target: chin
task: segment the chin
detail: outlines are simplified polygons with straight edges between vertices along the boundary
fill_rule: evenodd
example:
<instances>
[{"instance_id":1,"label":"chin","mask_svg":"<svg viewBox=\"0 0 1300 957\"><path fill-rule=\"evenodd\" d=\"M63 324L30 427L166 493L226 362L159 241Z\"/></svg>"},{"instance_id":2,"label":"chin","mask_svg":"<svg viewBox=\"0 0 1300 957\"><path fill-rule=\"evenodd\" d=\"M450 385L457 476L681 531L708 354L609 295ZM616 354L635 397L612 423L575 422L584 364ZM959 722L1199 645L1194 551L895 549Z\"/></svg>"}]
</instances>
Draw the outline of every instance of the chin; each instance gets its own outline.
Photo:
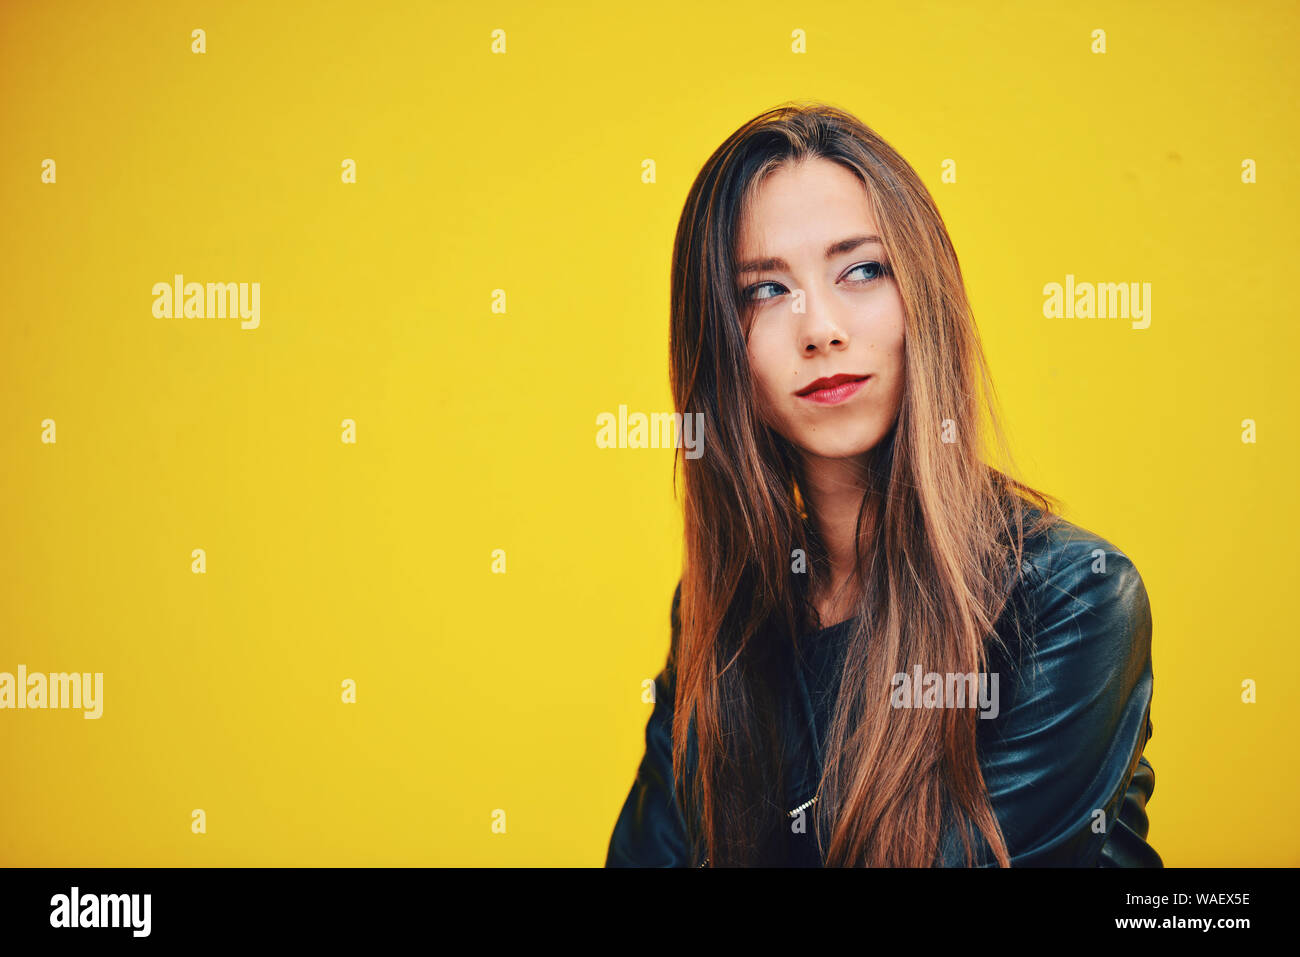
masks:
<instances>
[{"instance_id":1,"label":"chin","mask_svg":"<svg viewBox=\"0 0 1300 957\"><path fill-rule=\"evenodd\" d=\"M825 432L819 434L799 436L792 441L807 454L829 459L845 459L863 455L876 447L884 436L857 434L830 435Z\"/></svg>"}]
</instances>

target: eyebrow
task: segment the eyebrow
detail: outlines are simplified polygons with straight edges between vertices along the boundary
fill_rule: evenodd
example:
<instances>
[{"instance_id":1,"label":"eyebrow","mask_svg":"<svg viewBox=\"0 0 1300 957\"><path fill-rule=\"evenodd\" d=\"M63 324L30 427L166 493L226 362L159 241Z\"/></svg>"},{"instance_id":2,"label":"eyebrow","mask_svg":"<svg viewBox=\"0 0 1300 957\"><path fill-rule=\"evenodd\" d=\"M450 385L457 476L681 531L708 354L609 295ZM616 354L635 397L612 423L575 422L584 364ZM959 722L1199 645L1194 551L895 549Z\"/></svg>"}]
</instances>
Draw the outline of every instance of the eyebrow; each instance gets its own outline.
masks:
<instances>
[{"instance_id":1,"label":"eyebrow","mask_svg":"<svg viewBox=\"0 0 1300 957\"><path fill-rule=\"evenodd\" d=\"M884 245L878 235L863 235L845 239L832 243L826 248L825 257L828 260L864 245L873 244ZM771 257L743 262L737 268L738 273L773 271L790 271L789 263L779 257Z\"/></svg>"}]
</instances>

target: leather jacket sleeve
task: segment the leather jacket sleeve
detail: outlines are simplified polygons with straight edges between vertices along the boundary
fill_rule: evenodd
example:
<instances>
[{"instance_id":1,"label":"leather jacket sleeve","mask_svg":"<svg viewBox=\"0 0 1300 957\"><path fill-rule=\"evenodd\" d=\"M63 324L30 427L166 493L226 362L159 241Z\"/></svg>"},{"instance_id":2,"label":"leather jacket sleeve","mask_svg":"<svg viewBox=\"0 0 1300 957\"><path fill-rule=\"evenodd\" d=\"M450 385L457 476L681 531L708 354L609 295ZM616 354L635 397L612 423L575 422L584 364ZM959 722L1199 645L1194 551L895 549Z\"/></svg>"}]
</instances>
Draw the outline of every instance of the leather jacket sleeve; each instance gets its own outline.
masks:
<instances>
[{"instance_id":1,"label":"leather jacket sleeve","mask_svg":"<svg viewBox=\"0 0 1300 957\"><path fill-rule=\"evenodd\" d=\"M1152 619L1147 593L1137 569L1123 553L1096 538L1081 548L1072 545L1053 556L1052 568L1037 573L1032 596L1036 627L1018 657L1011 701L997 721L981 721L981 768L1014 866L1163 866L1158 855L1147 843L1146 803L1154 788L1154 771L1142 752L1153 731L1150 715L1153 685L1151 654Z\"/></svg>"},{"instance_id":2,"label":"leather jacket sleeve","mask_svg":"<svg viewBox=\"0 0 1300 957\"><path fill-rule=\"evenodd\" d=\"M612 833L606 860L606 867L687 867L693 863L689 852L684 820L674 794L671 741L675 688L674 651L680 627L679 618L680 586L678 584L671 610L672 641L666 665L655 679L655 702L645 730L646 749L635 778Z\"/></svg>"}]
</instances>

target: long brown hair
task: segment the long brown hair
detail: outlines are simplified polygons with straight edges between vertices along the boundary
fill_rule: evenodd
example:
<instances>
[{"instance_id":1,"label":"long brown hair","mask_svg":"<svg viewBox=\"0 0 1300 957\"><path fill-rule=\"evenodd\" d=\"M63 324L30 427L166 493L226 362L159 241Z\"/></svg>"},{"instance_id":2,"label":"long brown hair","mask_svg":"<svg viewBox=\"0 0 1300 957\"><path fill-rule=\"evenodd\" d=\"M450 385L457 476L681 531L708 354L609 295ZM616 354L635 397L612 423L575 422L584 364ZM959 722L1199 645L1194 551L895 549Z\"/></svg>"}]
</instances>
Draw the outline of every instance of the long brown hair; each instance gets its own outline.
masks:
<instances>
[{"instance_id":1,"label":"long brown hair","mask_svg":"<svg viewBox=\"0 0 1300 957\"><path fill-rule=\"evenodd\" d=\"M735 269L736 228L757 184L782 164L820 156L856 173L868 194L905 308L905 380L898 420L872 452L858 521L856 628L847 646L816 808L815 831L826 865L925 866L937 864L947 810L964 815L960 833L967 863L973 861L970 824L982 833L1002 867L1010 861L978 764L975 708L891 708L890 680L919 662L939 673L982 672L1019 573L1025 537L1054 520L1055 501L985 462L982 412L1002 463L1011 459L955 251L933 199L912 167L875 132L846 111L816 103L783 105L746 122L713 153L690 188L675 238L671 286L671 383L677 411L703 414L708 431L703 456L675 460L682 473L685 541L675 662L675 716L672 751L679 799L701 826L694 838L714 865L779 863L784 814L781 708L797 638L819 623L812 598L829 578L825 547L801 505L799 451L764 423L747 359L747 326ZM791 554L798 548L808 557L807 574L792 574ZM688 724L697 736L697 764L688 772Z\"/></svg>"}]
</instances>

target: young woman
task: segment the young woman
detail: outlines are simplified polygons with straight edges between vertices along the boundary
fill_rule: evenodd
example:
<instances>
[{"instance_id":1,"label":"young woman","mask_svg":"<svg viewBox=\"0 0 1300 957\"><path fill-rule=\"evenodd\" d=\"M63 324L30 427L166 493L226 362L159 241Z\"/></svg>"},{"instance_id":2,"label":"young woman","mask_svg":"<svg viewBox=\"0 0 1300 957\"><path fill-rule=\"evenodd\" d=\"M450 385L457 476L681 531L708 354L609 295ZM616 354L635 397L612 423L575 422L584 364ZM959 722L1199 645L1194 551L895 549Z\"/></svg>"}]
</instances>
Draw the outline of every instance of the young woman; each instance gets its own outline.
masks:
<instances>
[{"instance_id":1,"label":"young woman","mask_svg":"<svg viewBox=\"0 0 1300 957\"><path fill-rule=\"evenodd\" d=\"M741 126L708 160L689 193L675 239L671 298L671 379L677 411L704 414L704 454L683 460L685 539L684 570L672 604L672 642L646 732L646 753L610 840L607 865L1162 866L1145 840L1154 773L1141 754L1151 734L1151 615L1141 576L1119 548L1058 516L1054 501L985 461L986 431L1005 464L1010 460L956 254L931 195L910 165L862 121L836 108L815 104L781 106Z\"/></svg>"}]
</instances>

